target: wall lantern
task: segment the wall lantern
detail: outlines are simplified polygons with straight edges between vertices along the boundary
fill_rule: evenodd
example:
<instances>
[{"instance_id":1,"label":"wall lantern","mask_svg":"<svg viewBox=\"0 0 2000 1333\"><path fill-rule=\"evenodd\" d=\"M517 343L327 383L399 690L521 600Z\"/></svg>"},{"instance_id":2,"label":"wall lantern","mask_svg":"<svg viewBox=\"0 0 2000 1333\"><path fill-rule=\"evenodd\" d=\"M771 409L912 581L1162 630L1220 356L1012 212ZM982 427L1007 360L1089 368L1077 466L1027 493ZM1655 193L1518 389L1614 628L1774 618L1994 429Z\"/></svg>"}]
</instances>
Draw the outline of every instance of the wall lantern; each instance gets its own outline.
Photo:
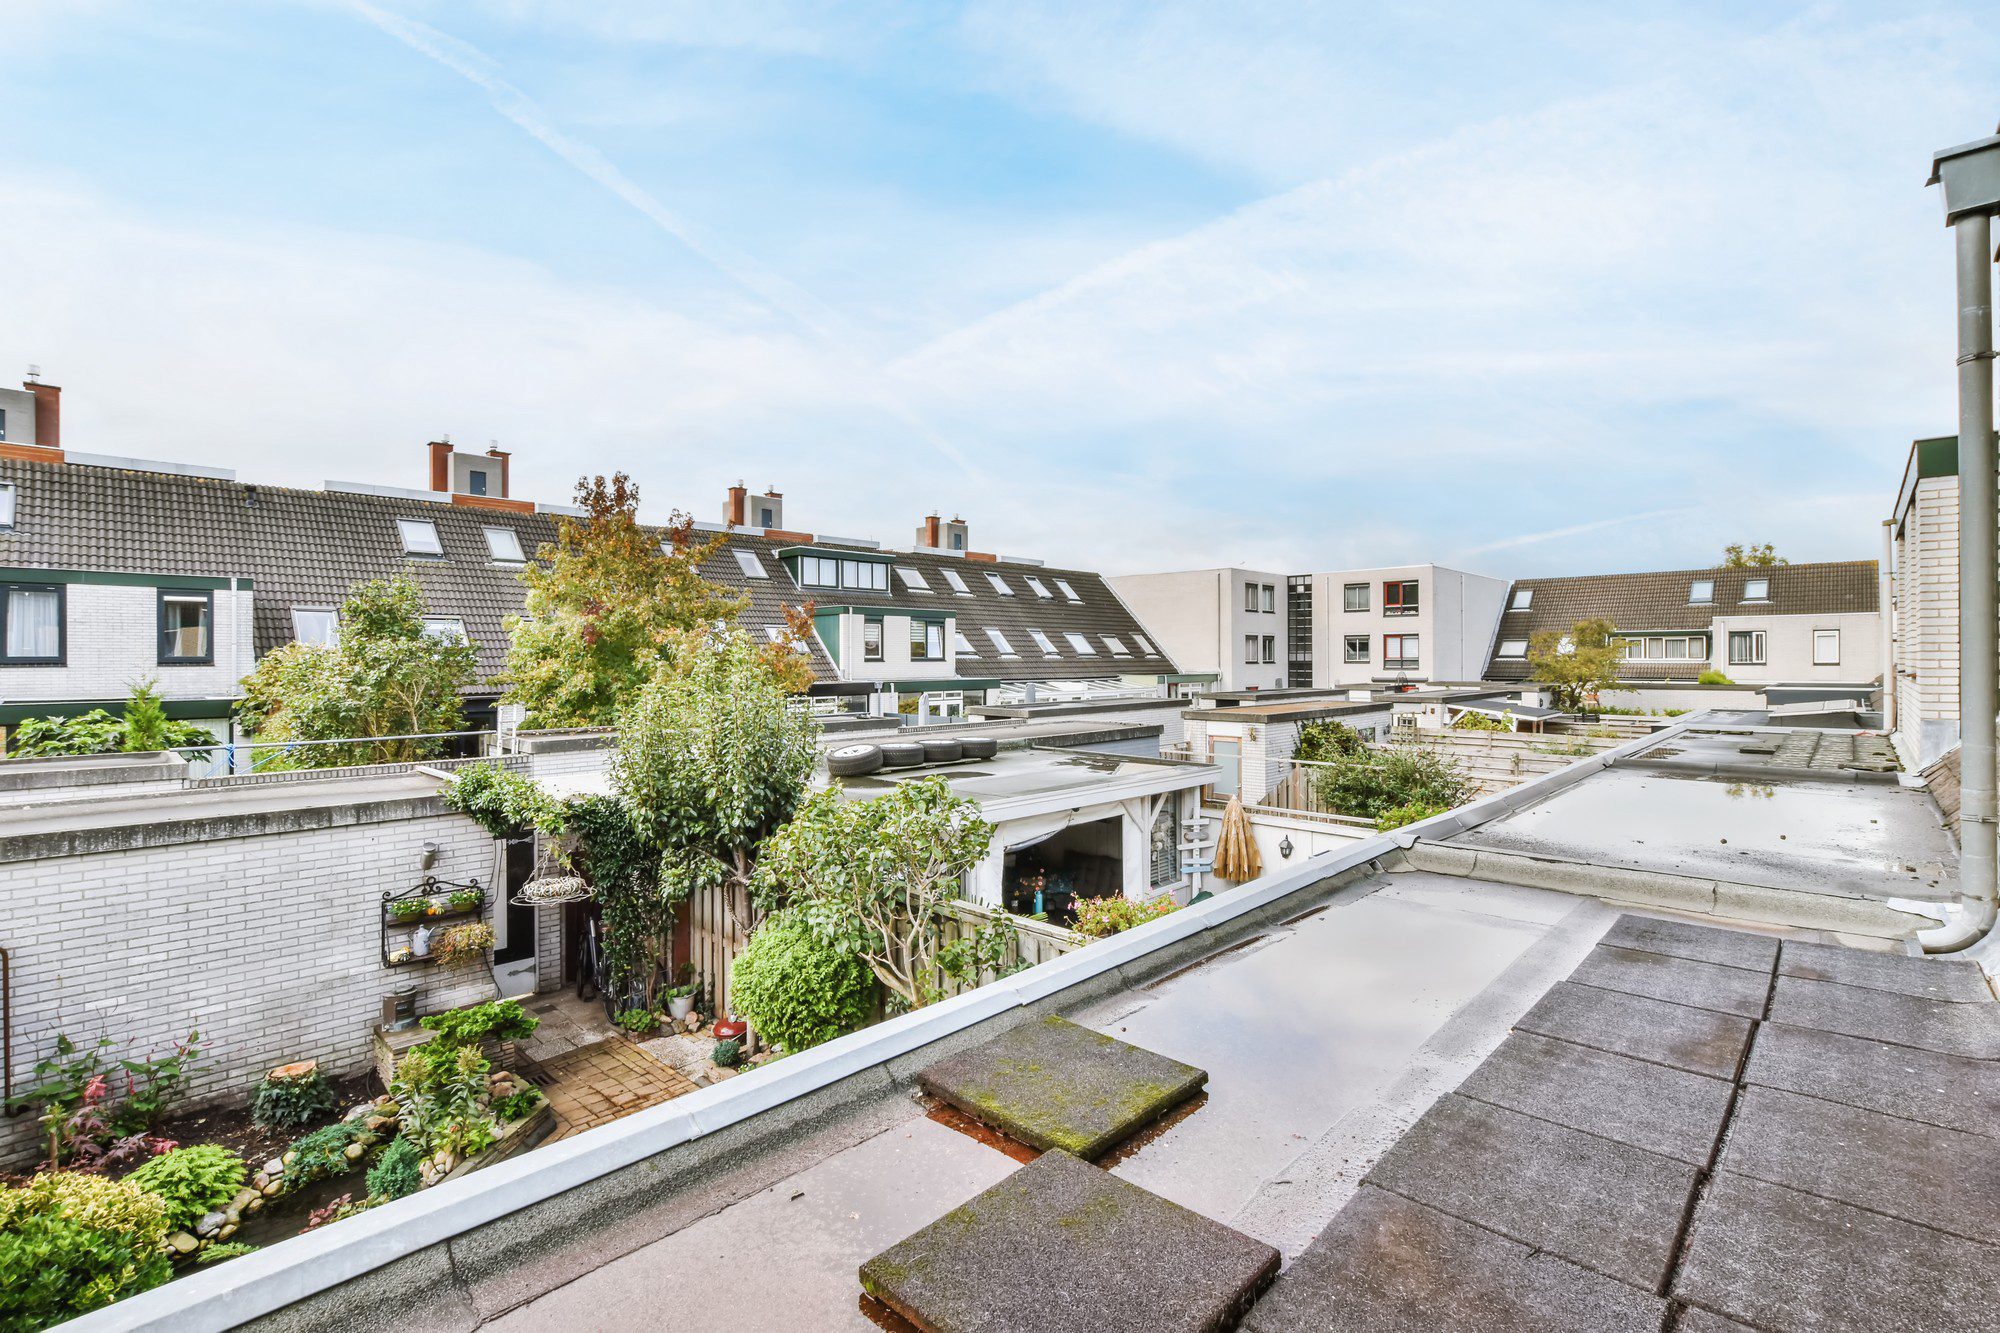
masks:
<instances>
[{"instance_id":1,"label":"wall lantern","mask_svg":"<svg viewBox=\"0 0 2000 1333\"><path fill-rule=\"evenodd\" d=\"M1289 859L1294 850L1294 846L1288 834L1280 841L1278 849L1282 859Z\"/></svg>"}]
</instances>

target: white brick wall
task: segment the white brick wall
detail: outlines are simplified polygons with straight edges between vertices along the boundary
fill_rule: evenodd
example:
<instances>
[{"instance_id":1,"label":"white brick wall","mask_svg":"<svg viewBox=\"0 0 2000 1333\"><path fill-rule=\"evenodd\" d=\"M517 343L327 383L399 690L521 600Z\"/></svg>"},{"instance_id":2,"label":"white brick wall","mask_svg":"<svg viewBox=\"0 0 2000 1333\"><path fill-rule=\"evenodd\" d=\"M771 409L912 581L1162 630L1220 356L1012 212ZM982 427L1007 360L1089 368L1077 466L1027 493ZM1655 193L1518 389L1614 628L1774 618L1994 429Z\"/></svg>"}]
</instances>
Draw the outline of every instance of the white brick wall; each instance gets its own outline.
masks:
<instances>
[{"instance_id":1,"label":"white brick wall","mask_svg":"<svg viewBox=\"0 0 2000 1333\"><path fill-rule=\"evenodd\" d=\"M1895 577L1898 729L1926 763L1955 732L1958 715L1958 525L1956 476L1921 479L1897 544Z\"/></svg>"},{"instance_id":2,"label":"white brick wall","mask_svg":"<svg viewBox=\"0 0 2000 1333\"><path fill-rule=\"evenodd\" d=\"M58 667L9 667L0 673L0 688L10 702L122 699L137 680L154 677L168 699L235 698L239 682L254 666L251 633L252 591L214 591L213 666L171 666L158 664L158 589L150 587L73 582L65 587L66 665Z\"/></svg>"},{"instance_id":3,"label":"white brick wall","mask_svg":"<svg viewBox=\"0 0 2000 1333\"><path fill-rule=\"evenodd\" d=\"M418 982L420 1014L495 997L497 992L487 962L388 968L381 963L378 920L381 894L416 883L421 847L436 842L442 852L432 872L442 878L488 880L493 860L491 839L467 818L449 813L378 820L351 826L0 864L7 906L0 937L13 959L14 1086L22 1087L61 1031L82 1043L110 1035L123 1055L163 1054L192 1028L201 1031L211 1069L192 1091L195 1098L245 1097L271 1065L311 1056L343 1075L366 1067L380 1000L406 979ZM18 1161L34 1152L33 1116L0 1121L0 1161Z\"/></svg>"}]
</instances>

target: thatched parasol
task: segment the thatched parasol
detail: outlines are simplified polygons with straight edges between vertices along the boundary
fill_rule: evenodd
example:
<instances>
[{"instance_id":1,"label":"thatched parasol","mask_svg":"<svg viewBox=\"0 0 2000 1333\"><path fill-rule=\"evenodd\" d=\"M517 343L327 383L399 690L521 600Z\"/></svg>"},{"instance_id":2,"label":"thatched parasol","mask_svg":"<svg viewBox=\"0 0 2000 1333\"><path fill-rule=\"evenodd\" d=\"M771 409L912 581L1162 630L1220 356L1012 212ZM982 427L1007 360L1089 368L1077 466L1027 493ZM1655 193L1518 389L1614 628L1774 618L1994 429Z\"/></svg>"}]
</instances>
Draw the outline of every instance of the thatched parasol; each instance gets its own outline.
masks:
<instances>
[{"instance_id":1,"label":"thatched parasol","mask_svg":"<svg viewBox=\"0 0 2000 1333\"><path fill-rule=\"evenodd\" d=\"M1261 872L1261 858L1256 846L1249 821L1239 798L1232 796L1224 814L1213 864L1213 874L1240 883L1256 878Z\"/></svg>"}]
</instances>

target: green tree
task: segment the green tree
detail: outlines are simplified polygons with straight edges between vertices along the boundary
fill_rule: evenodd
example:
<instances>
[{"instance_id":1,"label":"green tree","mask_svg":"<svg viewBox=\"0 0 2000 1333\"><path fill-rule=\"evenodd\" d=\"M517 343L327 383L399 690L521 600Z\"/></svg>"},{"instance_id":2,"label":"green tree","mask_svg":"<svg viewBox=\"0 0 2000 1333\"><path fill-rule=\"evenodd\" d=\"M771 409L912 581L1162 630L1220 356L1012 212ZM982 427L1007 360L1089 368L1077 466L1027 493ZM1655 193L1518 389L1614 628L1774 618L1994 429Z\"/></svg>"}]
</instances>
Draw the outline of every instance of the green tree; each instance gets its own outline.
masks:
<instances>
[{"instance_id":1,"label":"green tree","mask_svg":"<svg viewBox=\"0 0 2000 1333\"><path fill-rule=\"evenodd\" d=\"M803 1050L864 1026L872 1016L878 989L871 970L852 954L841 952L797 911L784 911L767 918L753 935L731 971L730 998L732 1009L751 1023L761 1038L781 1045L788 1053Z\"/></svg>"},{"instance_id":2,"label":"green tree","mask_svg":"<svg viewBox=\"0 0 2000 1333\"><path fill-rule=\"evenodd\" d=\"M1553 706L1564 711L1579 711L1600 693L1616 686L1623 651L1612 622L1602 619L1579 620L1567 633L1548 631L1532 636L1528 658L1532 680L1548 689Z\"/></svg>"},{"instance_id":3,"label":"green tree","mask_svg":"<svg viewBox=\"0 0 2000 1333\"><path fill-rule=\"evenodd\" d=\"M464 722L460 694L475 679L475 649L462 637L424 633L425 604L419 586L406 574L395 578L356 585L340 610L337 642L329 647L294 643L268 653L246 679L238 716L260 741L316 741L357 739L355 744L308 745L259 766L321 767L416 760L439 752L444 742L434 740L364 740L460 730Z\"/></svg>"},{"instance_id":4,"label":"green tree","mask_svg":"<svg viewBox=\"0 0 2000 1333\"><path fill-rule=\"evenodd\" d=\"M155 681L147 678L134 685L124 708L121 750L129 752L148 752L197 746L213 741L213 737L206 729L194 724L170 719Z\"/></svg>"},{"instance_id":5,"label":"green tree","mask_svg":"<svg viewBox=\"0 0 2000 1333\"><path fill-rule=\"evenodd\" d=\"M1474 789L1464 770L1438 749L1412 741L1400 741L1335 761L1329 768L1317 770L1316 789L1321 802L1336 813L1373 820L1405 806L1418 805L1447 809L1469 800Z\"/></svg>"},{"instance_id":6,"label":"green tree","mask_svg":"<svg viewBox=\"0 0 2000 1333\"><path fill-rule=\"evenodd\" d=\"M1331 762L1369 753L1367 742L1351 727L1335 719L1320 719L1305 723L1299 729L1293 757L1302 761Z\"/></svg>"},{"instance_id":7,"label":"green tree","mask_svg":"<svg viewBox=\"0 0 2000 1333\"><path fill-rule=\"evenodd\" d=\"M673 661L662 664L623 716L611 779L640 839L660 851L662 889L673 901L706 884L748 885L757 847L798 808L817 759L818 722L805 710L793 707L783 682L773 673L767 657L739 630L719 630L683 639Z\"/></svg>"},{"instance_id":8,"label":"green tree","mask_svg":"<svg viewBox=\"0 0 2000 1333\"><path fill-rule=\"evenodd\" d=\"M1725 546L1722 567L1731 569L1764 568L1787 565L1789 561L1776 555L1772 543L1733 544Z\"/></svg>"},{"instance_id":9,"label":"green tree","mask_svg":"<svg viewBox=\"0 0 2000 1333\"><path fill-rule=\"evenodd\" d=\"M720 548L722 537L696 542L691 518L676 510L663 534L638 524L639 490L624 473L578 480L574 499L584 516L561 518L554 543L545 543L520 576L527 589L523 616L509 619L510 644L505 678L508 700L525 705L529 727L610 726L664 662L673 660L683 639L734 618L748 602L701 576L700 565Z\"/></svg>"},{"instance_id":10,"label":"green tree","mask_svg":"<svg viewBox=\"0 0 2000 1333\"><path fill-rule=\"evenodd\" d=\"M980 818L976 802L954 796L943 776L899 783L890 793L864 800L848 800L837 787L816 792L764 845L756 867L758 900L769 908L787 903L842 952L859 958L904 1005L915 1008L937 998L936 977L946 904L957 896L963 875L986 855L994 828Z\"/></svg>"}]
</instances>

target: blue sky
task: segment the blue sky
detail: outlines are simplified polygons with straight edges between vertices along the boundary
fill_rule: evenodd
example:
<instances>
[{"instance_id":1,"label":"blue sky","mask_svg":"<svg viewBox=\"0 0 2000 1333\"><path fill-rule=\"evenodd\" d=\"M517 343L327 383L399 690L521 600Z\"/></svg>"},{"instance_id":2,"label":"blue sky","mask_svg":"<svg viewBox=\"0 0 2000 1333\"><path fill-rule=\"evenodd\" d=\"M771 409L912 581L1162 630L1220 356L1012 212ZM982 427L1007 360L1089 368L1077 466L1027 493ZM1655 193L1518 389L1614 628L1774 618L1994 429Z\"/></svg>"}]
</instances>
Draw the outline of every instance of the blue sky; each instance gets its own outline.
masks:
<instances>
[{"instance_id":1,"label":"blue sky","mask_svg":"<svg viewBox=\"0 0 2000 1333\"><path fill-rule=\"evenodd\" d=\"M425 439L515 450L516 493L560 501L583 469L631 471L652 507L716 518L726 484L782 488L793 527L904 542L924 512L963 513L979 547L1119 571L1234 563L1285 571L1436 559L1506 576L1705 564L1730 540L1772 540L1795 559L1871 557L1909 439L1952 429L1951 248L1924 178L1930 150L1990 132L2000 111L2000 32L1975 9L1840 6L1415 5L1387 14L1300 3L870 4L555 2L139 5L0 0L8 76L0 82L0 369L38 362L65 390L65 442L74 449L212 463L269 483L422 482Z\"/></svg>"}]
</instances>

